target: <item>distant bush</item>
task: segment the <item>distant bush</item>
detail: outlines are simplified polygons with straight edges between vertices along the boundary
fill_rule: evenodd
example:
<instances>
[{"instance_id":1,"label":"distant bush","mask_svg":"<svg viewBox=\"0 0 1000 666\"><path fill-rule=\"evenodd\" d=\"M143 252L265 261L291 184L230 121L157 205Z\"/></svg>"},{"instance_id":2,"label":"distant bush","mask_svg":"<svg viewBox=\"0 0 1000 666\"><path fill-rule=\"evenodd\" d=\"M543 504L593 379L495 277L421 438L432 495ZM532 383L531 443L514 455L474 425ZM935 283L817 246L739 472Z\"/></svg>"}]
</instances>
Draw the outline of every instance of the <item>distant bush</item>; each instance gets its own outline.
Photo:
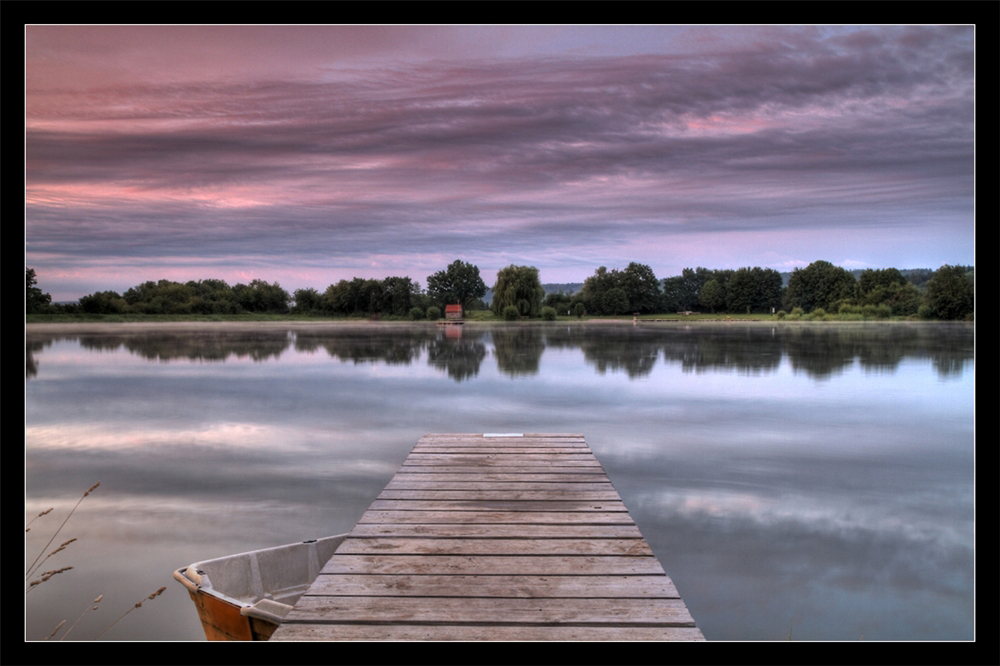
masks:
<instances>
[{"instance_id":1,"label":"distant bush","mask_svg":"<svg viewBox=\"0 0 1000 666\"><path fill-rule=\"evenodd\" d=\"M422 309L418 307L412 307L409 312L409 320L419 320L424 318L424 313Z\"/></svg>"},{"instance_id":2,"label":"distant bush","mask_svg":"<svg viewBox=\"0 0 1000 666\"><path fill-rule=\"evenodd\" d=\"M573 313L578 319L583 317L586 313L586 308L582 302L577 302L573 309Z\"/></svg>"},{"instance_id":3,"label":"distant bush","mask_svg":"<svg viewBox=\"0 0 1000 666\"><path fill-rule=\"evenodd\" d=\"M503 309L502 314L504 320L511 321L518 320L520 317L520 311L517 307L513 305L509 305Z\"/></svg>"},{"instance_id":4,"label":"distant bush","mask_svg":"<svg viewBox=\"0 0 1000 666\"><path fill-rule=\"evenodd\" d=\"M556 318L556 311L554 307L545 306L541 310L541 315L544 320L549 321L554 321Z\"/></svg>"},{"instance_id":5,"label":"distant bush","mask_svg":"<svg viewBox=\"0 0 1000 666\"><path fill-rule=\"evenodd\" d=\"M426 312L427 319L432 320L437 320L441 318L441 311L439 307L435 306L429 306Z\"/></svg>"},{"instance_id":6,"label":"distant bush","mask_svg":"<svg viewBox=\"0 0 1000 666\"><path fill-rule=\"evenodd\" d=\"M827 313L823 308L817 307L805 317L810 320L823 320L827 318Z\"/></svg>"},{"instance_id":7,"label":"distant bush","mask_svg":"<svg viewBox=\"0 0 1000 666\"><path fill-rule=\"evenodd\" d=\"M776 314L776 318L780 319L784 319L786 317L787 313L783 310L779 310Z\"/></svg>"}]
</instances>

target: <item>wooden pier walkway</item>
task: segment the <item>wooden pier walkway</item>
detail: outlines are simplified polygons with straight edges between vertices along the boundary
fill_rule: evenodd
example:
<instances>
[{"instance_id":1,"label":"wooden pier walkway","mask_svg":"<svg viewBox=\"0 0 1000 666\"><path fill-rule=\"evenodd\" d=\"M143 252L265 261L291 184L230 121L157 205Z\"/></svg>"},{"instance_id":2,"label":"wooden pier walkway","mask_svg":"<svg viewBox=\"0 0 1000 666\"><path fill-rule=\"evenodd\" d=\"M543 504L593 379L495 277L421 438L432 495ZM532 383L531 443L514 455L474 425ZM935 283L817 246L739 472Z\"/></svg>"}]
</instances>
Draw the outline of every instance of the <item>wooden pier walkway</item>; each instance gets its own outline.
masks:
<instances>
[{"instance_id":1,"label":"wooden pier walkway","mask_svg":"<svg viewBox=\"0 0 1000 666\"><path fill-rule=\"evenodd\" d=\"M422 437L395 475L272 636L271 641L320 640L705 640L702 634L581 434L436 434Z\"/></svg>"}]
</instances>

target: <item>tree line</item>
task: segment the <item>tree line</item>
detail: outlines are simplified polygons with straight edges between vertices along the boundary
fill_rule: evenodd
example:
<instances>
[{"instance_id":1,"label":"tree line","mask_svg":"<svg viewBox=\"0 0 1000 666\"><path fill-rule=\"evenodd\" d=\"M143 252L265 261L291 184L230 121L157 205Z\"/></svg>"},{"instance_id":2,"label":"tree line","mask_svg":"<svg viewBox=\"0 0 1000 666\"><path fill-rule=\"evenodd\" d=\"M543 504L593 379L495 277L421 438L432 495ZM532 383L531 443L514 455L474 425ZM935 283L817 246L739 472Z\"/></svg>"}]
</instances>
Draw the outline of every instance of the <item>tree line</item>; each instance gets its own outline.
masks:
<instances>
[{"instance_id":1,"label":"tree line","mask_svg":"<svg viewBox=\"0 0 1000 666\"><path fill-rule=\"evenodd\" d=\"M289 293L278 284L257 279L231 286L218 278L181 283L168 280L146 281L122 293L101 291L86 295L75 304L52 304L50 296L38 287L34 269L26 268L26 313L225 315L255 313L406 319L439 319L446 305L457 303L467 310L491 310L496 316L511 319L576 315L669 314L691 312L742 314L772 314L783 317L838 315L843 318L916 317L930 319L962 320L974 318L974 267L944 265L935 271L917 272L919 280L908 279L896 268L864 270L859 277L824 260L793 271L786 286L777 270L759 267L713 270L700 267L683 269L681 275L658 279L649 266L633 262L621 270L600 266L575 294L545 293L536 267L512 265L498 271L490 305L481 300L488 290L475 265L458 260L428 278L426 290L409 277L392 276L379 279L352 278L329 285L322 293L310 287Z\"/></svg>"}]
</instances>

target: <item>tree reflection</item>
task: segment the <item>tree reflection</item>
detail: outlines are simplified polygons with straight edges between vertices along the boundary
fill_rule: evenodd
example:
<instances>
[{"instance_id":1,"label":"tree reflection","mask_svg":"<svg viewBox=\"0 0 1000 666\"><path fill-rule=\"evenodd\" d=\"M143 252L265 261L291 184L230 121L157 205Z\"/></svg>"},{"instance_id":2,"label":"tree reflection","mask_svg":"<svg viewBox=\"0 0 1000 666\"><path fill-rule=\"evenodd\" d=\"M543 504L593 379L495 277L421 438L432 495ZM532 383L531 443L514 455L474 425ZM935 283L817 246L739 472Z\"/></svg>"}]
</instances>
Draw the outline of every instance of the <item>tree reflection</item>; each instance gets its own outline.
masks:
<instances>
[{"instance_id":1,"label":"tree reflection","mask_svg":"<svg viewBox=\"0 0 1000 666\"><path fill-rule=\"evenodd\" d=\"M412 364L427 350L428 364L443 370L458 382L477 377L491 345L499 372L514 377L538 375L541 355L548 346L564 350L578 349L599 374L623 372L632 380L650 375L660 357L668 364L679 364L685 372L706 372L724 369L747 374L775 373L785 358L793 370L821 380L842 373L856 362L866 371L893 372L904 359L930 359L942 378L957 377L974 357L974 328L964 324L801 324L780 325L710 326L526 326L464 327L465 331L442 332L434 327L359 327L246 329L116 331L108 333L48 334L29 330L26 335L26 379L36 377L43 350L57 340L77 341L82 348L94 351L124 350L151 361L170 362L179 360L221 362L234 358L263 362L277 359L291 347L300 352L324 351L333 359L358 363Z\"/></svg>"},{"instance_id":2,"label":"tree reflection","mask_svg":"<svg viewBox=\"0 0 1000 666\"><path fill-rule=\"evenodd\" d=\"M428 363L433 367L446 371L449 377L458 381L466 380L478 375L482 361L487 355L486 345L483 340L484 336L483 332L470 334L466 332L461 337L439 336L428 344Z\"/></svg>"},{"instance_id":3,"label":"tree reflection","mask_svg":"<svg viewBox=\"0 0 1000 666\"><path fill-rule=\"evenodd\" d=\"M535 327L524 327L514 326L492 329L493 350L499 371L512 377L534 375L538 373L540 358L545 348L545 341L542 334L542 329Z\"/></svg>"}]
</instances>

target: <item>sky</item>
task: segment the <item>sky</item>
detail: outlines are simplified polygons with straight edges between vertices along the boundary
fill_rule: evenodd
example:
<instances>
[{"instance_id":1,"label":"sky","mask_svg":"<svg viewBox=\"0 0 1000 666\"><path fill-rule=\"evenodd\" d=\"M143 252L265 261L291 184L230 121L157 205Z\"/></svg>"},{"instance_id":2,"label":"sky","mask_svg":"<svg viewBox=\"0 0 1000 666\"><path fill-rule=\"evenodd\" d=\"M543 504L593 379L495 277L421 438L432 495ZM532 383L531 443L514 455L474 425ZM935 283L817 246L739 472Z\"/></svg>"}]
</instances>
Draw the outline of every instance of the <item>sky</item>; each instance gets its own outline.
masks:
<instances>
[{"instance_id":1,"label":"sky","mask_svg":"<svg viewBox=\"0 0 1000 666\"><path fill-rule=\"evenodd\" d=\"M148 280L224 279L231 285L256 279L320 291L341 279L407 276L426 286L426 278L458 259L477 265L488 287L508 264L536 266L542 282L581 282L599 268L646 264L662 279L699 266L714 269L759 266L787 272L821 259L846 268L924 268L974 263L975 26L119 26L27 25L25 29L25 259L42 289L59 302L103 290L123 291Z\"/></svg>"}]
</instances>

